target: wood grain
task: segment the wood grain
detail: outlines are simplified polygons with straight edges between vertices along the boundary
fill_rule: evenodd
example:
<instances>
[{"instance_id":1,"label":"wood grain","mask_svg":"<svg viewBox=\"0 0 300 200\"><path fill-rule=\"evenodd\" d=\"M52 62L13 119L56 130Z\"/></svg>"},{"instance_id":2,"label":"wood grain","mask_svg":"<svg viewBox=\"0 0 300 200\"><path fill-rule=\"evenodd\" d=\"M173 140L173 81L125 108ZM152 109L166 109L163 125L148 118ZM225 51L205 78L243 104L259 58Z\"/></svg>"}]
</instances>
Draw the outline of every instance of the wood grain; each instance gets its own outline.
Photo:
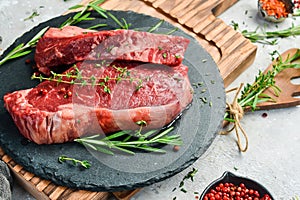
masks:
<instances>
[{"instance_id":1,"label":"wood grain","mask_svg":"<svg viewBox=\"0 0 300 200\"><path fill-rule=\"evenodd\" d=\"M126 10L130 10L163 19L171 23L197 39L197 40L210 54L216 63L224 80L225 87L227 86L249 66L253 62L256 52L256 47L251 42L247 40L240 34L235 31L221 20L215 17L235 3L238 0L213 0L209 1L205 0L124 0L107 0L100 6L105 9ZM43 180L31 173L27 171L21 166L17 164L0 148L0 156L9 166L17 182L36 198L40 200L70 200L77 199L106 200L110 194L107 192L94 192L81 190L77 190L61 186L56 185L47 180ZM129 200L133 195L137 193L140 189L130 191L114 192L113 194L120 200ZM83 0L81 4L86 4L91 0Z\"/></svg>"},{"instance_id":2,"label":"wood grain","mask_svg":"<svg viewBox=\"0 0 300 200\"><path fill-rule=\"evenodd\" d=\"M295 96L299 96L300 94L300 85L293 84L292 85L291 80L295 78L300 78L300 69L285 69L277 75L274 79L276 83L276 87L277 85L281 90L280 94L278 97L270 88L264 91L264 93L272 97L275 101L276 102L266 102L258 104L258 109L262 110L269 109L282 108L291 107L295 106L300 105L300 98L296 98ZM291 57L291 55L294 55L298 49L297 48L293 48L288 50L281 54L282 60L286 60L287 57ZM272 63L271 63L265 71L265 73L273 68L273 66L276 62L276 60ZM300 63L300 59L297 60L292 63Z\"/></svg>"}]
</instances>

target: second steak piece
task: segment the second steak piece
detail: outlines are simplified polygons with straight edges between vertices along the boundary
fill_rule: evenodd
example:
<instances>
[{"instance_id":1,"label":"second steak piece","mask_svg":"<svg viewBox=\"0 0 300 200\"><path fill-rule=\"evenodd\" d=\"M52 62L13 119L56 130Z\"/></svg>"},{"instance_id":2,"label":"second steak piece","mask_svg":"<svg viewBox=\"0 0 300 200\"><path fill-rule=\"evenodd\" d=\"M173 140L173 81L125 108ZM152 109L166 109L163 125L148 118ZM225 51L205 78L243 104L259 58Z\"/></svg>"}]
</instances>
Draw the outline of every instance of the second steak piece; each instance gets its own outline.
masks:
<instances>
[{"instance_id":1,"label":"second steak piece","mask_svg":"<svg viewBox=\"0 0 300 200\"><path fill-rule=\"evenodd\" d=\"M109 133L121 130L136 130L140 128L136 123L142 120L147 124L143 129L158 129L170 123L191 103L193 96L192 88L189 81L188 74L188 67L181 65L174 67L170 67L163 65L138 63L134 62L94 63L90 63L84 62L71 68L63 74L52 78L39 84L35 88L17 91L11 93L4 96L5 106L11 115L21 134L28 139L38 144L42 144L61 143L71 141L86 134L94 134Z\"/></svg>"},{"instance_id":2,"label":"second steak piece","mask_svg":"<svg viewBox=\"0 0 300 200\"><path fill-rule=\"evenodd\" d=\"M171 66L179 65L182 61L184 56L184 53L189 43L189 40L183 37L159 34L129 30L92 31L73 26L68 26L62 29L56 28L50 28L39 41L36 48L35 59L38 69L43 73L49 75L51 70L55 67L62 65L67 65L86 60L122 60L148 62L158 64L163 64Z\"/></svg>"}]
</instances>

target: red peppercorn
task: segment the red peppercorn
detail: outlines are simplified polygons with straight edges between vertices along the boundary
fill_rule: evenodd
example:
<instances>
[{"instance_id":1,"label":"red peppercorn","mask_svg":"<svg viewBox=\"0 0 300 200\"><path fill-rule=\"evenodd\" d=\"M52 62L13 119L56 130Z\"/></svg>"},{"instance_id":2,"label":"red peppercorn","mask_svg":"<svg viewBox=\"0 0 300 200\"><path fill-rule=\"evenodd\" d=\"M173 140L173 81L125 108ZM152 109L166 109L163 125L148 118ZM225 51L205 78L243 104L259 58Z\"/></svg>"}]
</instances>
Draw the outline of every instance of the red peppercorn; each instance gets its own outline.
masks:
<instances>
[{"instance_id":1,"label":"red peppercorn","mask_svg":"<svg viewBox=\"0 0 300 200\"><path fill-rule=\"evenodd\" d=\"M180 146L178 145L174 145L173 150L175 152L179 151L180 150Z\"/></svg>"},{"instance_id":2,"label":"red peppercorn","mask_svg":"<svg viewBox=\"0 0 300 200\"><path fill-rule=\"evenodd\" d=\"M42 88L37 92L41 95L46 95L48 91L46 89Z\"/></svg>"},{"instance_id":3,"label":"red peppercorn","mask_svg":"<svg viewBox=\"0 0 300 200\"><path fill-rule=\"evenodd\" d=\"M260 195L258 191L257 190L249 189L242 183L238 185L234 185L233 183L221 183L214 188L213 188L204 195L204 200L216 200L220 199L225 200L271 200L270 196L266 193L262 198Z\"/></svg>"},{"instance_id":4,"label":"red peppercorn","mask_svg":"<svg viewBox=\"0 0 300 200\"><path fill-rule=\"evenodd\" d=\"M67 94L68 97L71 97L72 96L72 92L70 91L68 91Z\"/></svg>"},{"instance_id":5,"label":"red peppercorn","mask_svg":"<svg viewBox=\"0 0 300 200\"><path fill-rule=\"evenodd\" d=\"M30 59L26 59L25 62L25 64L30 64L31 62L31 60Z\"/></svg>"}]
</instances>

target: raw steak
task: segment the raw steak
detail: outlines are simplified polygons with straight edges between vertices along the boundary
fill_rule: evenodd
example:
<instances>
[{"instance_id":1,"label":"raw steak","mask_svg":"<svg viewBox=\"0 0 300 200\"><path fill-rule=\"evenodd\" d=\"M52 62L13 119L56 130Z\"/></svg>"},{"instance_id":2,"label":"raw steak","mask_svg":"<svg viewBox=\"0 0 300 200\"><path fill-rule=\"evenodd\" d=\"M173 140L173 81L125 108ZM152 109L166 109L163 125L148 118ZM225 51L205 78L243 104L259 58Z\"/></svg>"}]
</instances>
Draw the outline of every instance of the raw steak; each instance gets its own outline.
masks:
<instances>
[{"instance_id":1,"label":"raw steak","mask_svg":"<svg viewBox=\"0 0 300 200\"><path fill-rule=\"evenodd\" d=\"M138 61L175 66L181 63L184 57L184 53L189 43L189 40L183 37L159 34L129 30L118 30L100 31L98 32L84 29L72 26L68 26L62 29L56 28L50 28L39 41L36 48L35 61L38 69L43 73L49 75L51 70L56 67L62 65L67 65L86 60L119 60Z\"/></svg>"},{"instance_id":2,"label":"raw steak","mask_svg":"<svg viewBox=\"0 0 300 200\"><path fill-rule=\"evenodd\" d=\"M108 133L120 130L137 129L140 127L135 123L141 120L146 121L147 125L144 129L153 129L160 128L171 122L191 103L193 94L192 89L188 77L188 68L182 64L177 66L171 67L155 64L146 64L138 62L120 62L108 63L104 61L95 63L91 62L86 62L78 64L65 72L65 76L61 79L57 76L50 80L42 82L35 88L17 91L11 93L4 96L5 106L11 115L22 135L38 144L46 144L67 142L86 134L95 134Z\"/></svg>"}]
</instances>

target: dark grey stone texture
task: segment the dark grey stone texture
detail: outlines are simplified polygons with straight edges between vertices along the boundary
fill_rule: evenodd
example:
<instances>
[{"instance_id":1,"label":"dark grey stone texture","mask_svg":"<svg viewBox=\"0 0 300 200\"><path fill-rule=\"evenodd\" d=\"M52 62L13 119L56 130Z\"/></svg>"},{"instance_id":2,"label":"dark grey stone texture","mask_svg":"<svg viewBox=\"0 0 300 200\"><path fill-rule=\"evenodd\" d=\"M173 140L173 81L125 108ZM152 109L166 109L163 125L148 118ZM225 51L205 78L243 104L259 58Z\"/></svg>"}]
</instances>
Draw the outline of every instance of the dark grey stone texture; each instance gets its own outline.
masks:
<instances>
[{"instance_id":1,"label":"dark grey stone texture","mask_svg":"<svg viewBox=\"0 0 300 200\"><path fill-rule=\"evenodd\" d=\"M185 55L185 59L183 63L189 67L189 77L194 86L194 98L191 105L174 124L174 133L180 133L184 144L178 152L174 152L171 147L163 147L169 151L165 154L157 154L141 152L137 152L135 156L120 154L110 156L99 153L92 153L78 143L71 143L47 145L37 145L24 139L20 134L9 114L5 109L3 99L0 99L0 145L15 161L29 171L44 179L50 180L56 184L81 189L96 191L111 191L128 190L143 187L161 181L178 173L189 166L205 152L214 139L221 125L225 110L225 95L223 81L219 73L218 68L210 55L193 38L179 30L174 33L189 38L191 42ZM33 87L39 82L30 80L33 71L30 65L25 64L26 59L33 60L34 52L26 56L6 63L0 69L0 79L7 84L0 85L0 94L1 98L5 93L27 88ZM125 18L127 22L132 24L131 28L139 28L139 30L146 30L158 23L159 19L133 12L111 11L118 19ZM28 41L45 26L57 26L67 19L69 15L55 18L39 25L16 40L14 44L4 52L4 56L19 43ZM57 158L62 155L70 156L80 160L87 159L92 165L91 169L86 169L66 163L60 164ZM89 27L98 23L106 23L110 25L104 29L112 29L119 28L117 24L110 19L97 18L97 20L85 22L78 25L84 28ZM165 22L157 31L164 33L176 28L170 24Z\"/></svg>"}]
</instances>

